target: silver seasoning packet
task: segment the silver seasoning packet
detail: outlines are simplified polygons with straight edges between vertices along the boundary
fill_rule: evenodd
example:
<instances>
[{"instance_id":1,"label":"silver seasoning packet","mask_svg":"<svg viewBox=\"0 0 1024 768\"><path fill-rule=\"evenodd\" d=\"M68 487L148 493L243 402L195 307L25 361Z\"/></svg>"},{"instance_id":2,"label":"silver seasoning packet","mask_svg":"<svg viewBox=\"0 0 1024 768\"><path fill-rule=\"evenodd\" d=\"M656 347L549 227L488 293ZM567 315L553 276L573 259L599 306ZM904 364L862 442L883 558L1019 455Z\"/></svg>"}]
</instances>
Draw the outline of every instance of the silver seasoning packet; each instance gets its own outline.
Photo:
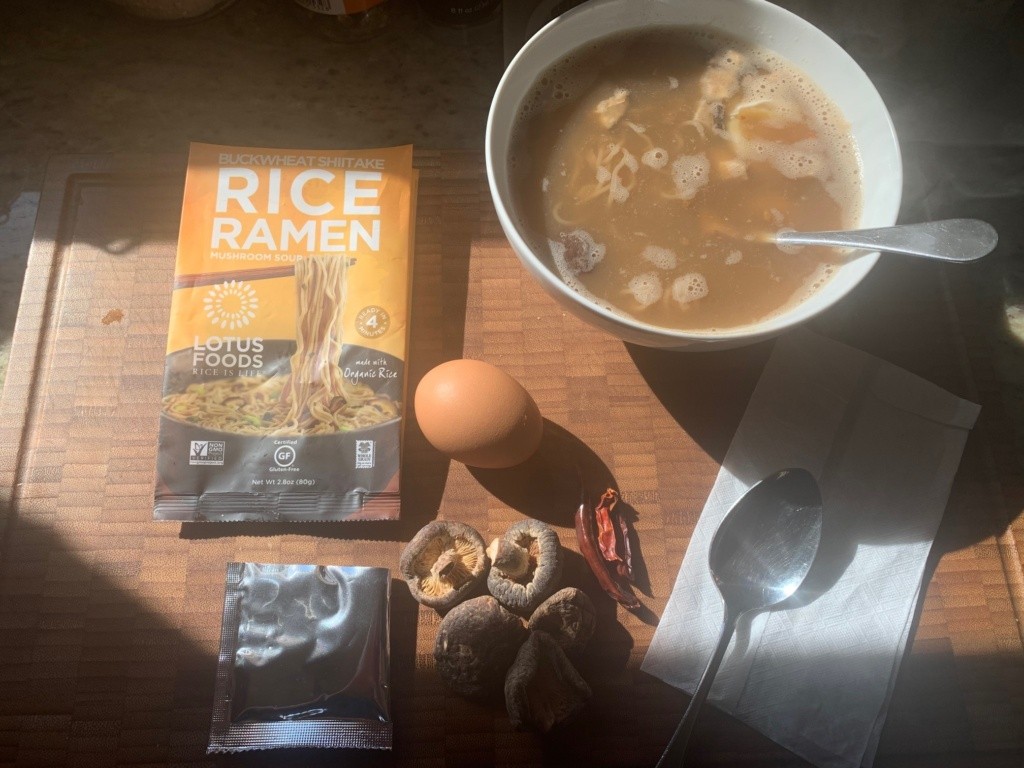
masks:
<instances>
[{"instance_id":1,"label":"silver seasoning packet","mask_svg":"<svg viewBox=\"0 0 1024 768\"><path fill-rule=\"evenodd\" d=\"M229 563L228 568L214 706L208 753L231 752L288 747L391 749L392 743L389 679L389 628L390 574L387 569L371 567Z\"/></svg>"}]
</instances>

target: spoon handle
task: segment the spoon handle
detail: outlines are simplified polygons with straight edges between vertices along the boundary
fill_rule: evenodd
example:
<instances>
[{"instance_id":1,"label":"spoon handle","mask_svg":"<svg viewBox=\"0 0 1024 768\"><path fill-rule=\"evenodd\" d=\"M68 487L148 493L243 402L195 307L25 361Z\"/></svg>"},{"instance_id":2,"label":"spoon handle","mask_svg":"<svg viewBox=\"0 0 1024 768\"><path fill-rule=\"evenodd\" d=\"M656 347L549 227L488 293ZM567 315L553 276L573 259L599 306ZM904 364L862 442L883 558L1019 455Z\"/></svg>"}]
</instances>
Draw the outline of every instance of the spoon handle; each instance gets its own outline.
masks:
<instances>
[{"instance_id":1,"label":"spoon handle","mask_svg":"<svg viewBox=\"0 0 1024 768\"><path fill-rule=\"evenodd\" d=\"M876 250L954 262L964 262L976 260L991 252L998 242L998 236L994 228L986 222L975 219L952 219L924 223L851 231L809 232L781 231L773 237L778 245L821 245Z\"/></svg>"},{"instance_id":2,"label":"spoon handle","mask_svg":"<svg viewBox=\"0 0 1024 768\"><path fill-rule=\"evenodd\" d=\"M697 688L681 720L658 762L656 768L668 768L673 765L682 766L687 744L702 708L706 700L735 629L737 619L726 605L726 610L721 633L718 643L701 678Z\"/></svg>"}]
</instances>

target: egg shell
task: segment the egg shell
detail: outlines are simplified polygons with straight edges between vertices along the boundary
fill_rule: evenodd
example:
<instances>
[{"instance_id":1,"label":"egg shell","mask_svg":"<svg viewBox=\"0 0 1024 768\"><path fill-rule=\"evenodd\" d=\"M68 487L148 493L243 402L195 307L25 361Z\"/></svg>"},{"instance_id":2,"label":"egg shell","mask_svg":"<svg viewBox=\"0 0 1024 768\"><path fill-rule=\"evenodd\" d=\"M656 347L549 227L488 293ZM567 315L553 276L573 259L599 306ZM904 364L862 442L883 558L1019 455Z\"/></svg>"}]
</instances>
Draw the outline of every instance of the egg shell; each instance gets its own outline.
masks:
<instances>
[{"instance_id":1,"label":"egg shell","mask_svg":"<svg viewBox=\"0 0 1024 768\"><path fill-rule=\"evenodd\" d=\"M444 363L427 372L417 387L414 398L414 408L420 428L429 442L447 456L470 466L482 468L506 468L522 463L538 448L543 432L543 420L535 401L520 383L499 368L479 360L461 359Z\"/></svg>"}]
</instances>

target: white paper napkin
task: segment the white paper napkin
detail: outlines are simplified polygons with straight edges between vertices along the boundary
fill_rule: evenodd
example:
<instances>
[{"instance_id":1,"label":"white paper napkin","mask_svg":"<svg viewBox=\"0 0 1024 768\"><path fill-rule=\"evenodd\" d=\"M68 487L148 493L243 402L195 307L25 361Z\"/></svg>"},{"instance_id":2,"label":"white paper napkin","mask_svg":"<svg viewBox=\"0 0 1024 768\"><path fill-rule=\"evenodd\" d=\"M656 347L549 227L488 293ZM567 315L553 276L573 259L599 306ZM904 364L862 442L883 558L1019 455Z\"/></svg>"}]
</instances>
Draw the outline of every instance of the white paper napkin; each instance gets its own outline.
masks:
<instances>
[{"instance_id":1,"label":"white paper napkin","mask_svg":"<svg viewBox=\"0 0 1024 768\"><path fill-rule=\"evenodd\" d=\"M819 479L824 505L822 544L802 604L742 619L709 696L709 701L818 766L853 768L872 764L922 585L923 571L967 437L980 408L912 374L852 348L803 330L780 339L759 381L693 534L675 585L641 669L692 694L719 636L724 603L708 572L708 547L717 527L734 502L756 481L782 468L803 467Z\"/></svg>"}]
</instances>

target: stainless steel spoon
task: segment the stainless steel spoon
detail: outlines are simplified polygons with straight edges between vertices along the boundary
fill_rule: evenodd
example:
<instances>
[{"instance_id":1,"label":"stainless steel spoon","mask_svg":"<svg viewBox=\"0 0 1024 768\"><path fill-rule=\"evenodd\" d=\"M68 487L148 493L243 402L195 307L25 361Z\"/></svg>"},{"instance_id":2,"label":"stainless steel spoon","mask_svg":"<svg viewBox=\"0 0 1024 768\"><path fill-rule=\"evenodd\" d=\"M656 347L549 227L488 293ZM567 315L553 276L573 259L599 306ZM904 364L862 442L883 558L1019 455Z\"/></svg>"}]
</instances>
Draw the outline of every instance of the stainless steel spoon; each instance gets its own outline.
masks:
<instances>
[{"instance_id":1,"label":"stainless steel spoon","mask_svg":"<svg viewBox=\"0 0 1024 768\"><path fill-rule=\"evenodd\" d=\"M986 222L975 219L951 219L924 223L848 231L804 232L784 230L769 236L768 241L784 246L820 245L882 251L952 262L964 262L976 260L988 254L996 247L998 236L994 228Z\"/></svg>"},{"instance_id":2,"label":"stainless steel spoon","mask_svg":"<svg viewBox=\"0 0 1024 768\"><path fill-rule=\"evenodd\" d=\"M809 572L820 541L822 522L822 504L819 488L813 476L804 469L786 469L769 476L752 487L735 503L721 523L710 544L709 563L712 576L724 599L725 607L721 637L682 719L658 763L658 768L681 764L687 743L733 634L739 617L750 611L763 610L780 603L795 593Z\"/></svg>"}]
</instances>

